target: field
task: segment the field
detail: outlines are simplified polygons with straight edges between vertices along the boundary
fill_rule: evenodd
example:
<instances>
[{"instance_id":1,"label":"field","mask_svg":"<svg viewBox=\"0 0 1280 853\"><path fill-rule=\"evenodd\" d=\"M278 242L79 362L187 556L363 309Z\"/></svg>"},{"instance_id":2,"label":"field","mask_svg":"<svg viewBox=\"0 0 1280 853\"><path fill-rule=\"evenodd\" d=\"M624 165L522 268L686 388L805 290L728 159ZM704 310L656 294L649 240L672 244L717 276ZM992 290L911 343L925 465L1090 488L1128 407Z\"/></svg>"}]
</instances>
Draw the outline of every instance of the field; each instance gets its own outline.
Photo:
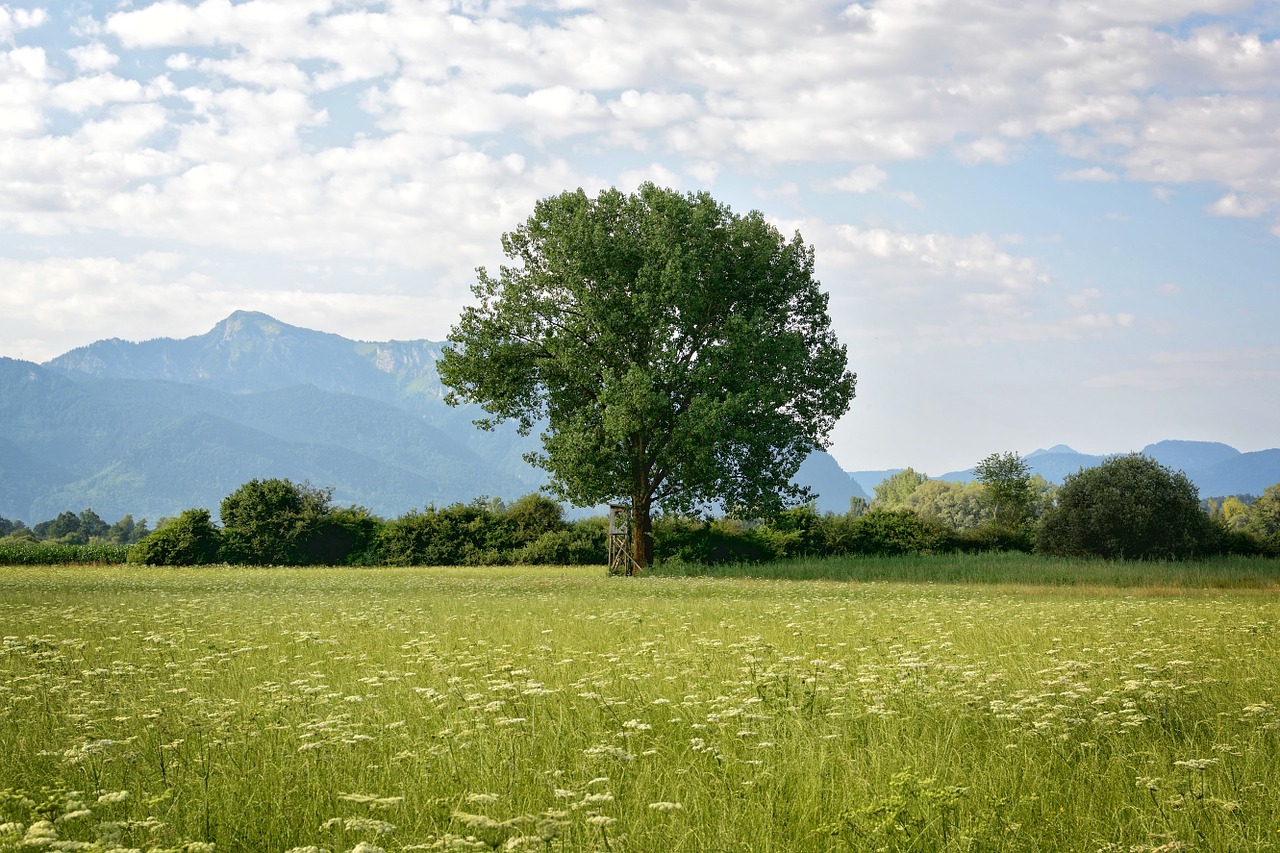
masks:
<instances>
[{"instance_id":1,"label":"field","mask_svg":"<svg viewBox=\"0 0 1280 853\"><path fill-rule=\"evenodd\" d=\"M1099 567L1087 586L1036 583L1032 567L1015 583L964 581L991 576L975 557L956 583L683 577L606 578L602 569L146 569L135 567L0 567L0 850L385 851L409 850L810 851L1232 851L1280 849L1280 592L1275 583L1238 581L1239 571L1159 578L1155 584L1107 583L1117 569ZM917 562L866 562L863 576L915 575ZM1255 579L1276 575L1275 561L1242 571Z\"/></svg>"}]
</instances>

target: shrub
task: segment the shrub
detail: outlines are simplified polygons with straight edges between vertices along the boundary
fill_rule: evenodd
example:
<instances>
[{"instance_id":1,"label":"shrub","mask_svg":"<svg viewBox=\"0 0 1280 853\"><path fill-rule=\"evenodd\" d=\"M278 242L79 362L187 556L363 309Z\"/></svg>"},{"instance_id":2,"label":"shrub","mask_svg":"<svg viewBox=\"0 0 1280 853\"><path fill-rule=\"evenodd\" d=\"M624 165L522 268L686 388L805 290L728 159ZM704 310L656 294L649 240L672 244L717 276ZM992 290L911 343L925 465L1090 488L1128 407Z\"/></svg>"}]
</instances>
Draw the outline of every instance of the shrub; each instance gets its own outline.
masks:
<instances>
[{"instance_id":1,"label":"shrub","mask_svg":"<svg viewBox=\"0 0 1280 853\"><path fill-rule=\"evenodd\" d=\"M1217 538L1213 523L1201 509L1197 489L1182 472L1176 472L1145 455L1135 454L1111 457L1098 466L1069 475L1058 492L1056 505L1045 513L1036 540L1037 552L1068 556L1093 556L1111 559L1184 559L1204 556L1216 549Z\"/></svg>"},{"instance_id":2,"label":"shrub","mask_svg":"<svg viewBox=\"0 0 1280 853\"><path fill-rule=\"evenodd\" d=\"M429 505L422 511L413 511L386 524L379 537L378 552L384 562L394 565L434 565L493 564L510 562L516 542L511 523L504 514L497 513L485 499L479 499L468 504L457 503L441 509Z\"/></svg>"},{"instance_id":3,"label":"shrub","mask_svg":"<svg viewBox=\"0 0 1280 853\"><path fill-rule=\"evenodd\" d=\"M952 532L944 525L930 518L923 518L910 510L872 510L858 519L851 553L863 555L885 556L944 552L954 550L955 544Z\"/></svg>"},{"instance_id":4,"label":"shrub","mask_svg":"<svg viewBox=\"0 0 1280 853\"><path fill-rule=\"evenodd\" d=\"M221 502L224 542L223 557L227 562L260 565L294 565L322 561L315 558L310 540L316 537L330 511L331 490L318 489L306 484L295 484L287 479L254 479L240 487ZM316 549L323 550L323 545L315 545Z\"/></svg>"},{"instance_id":5,"label":"shrub","mask_svg":"<svg viewBox=\"0 0 1280 853\"><path fill-rule=\"evenodd\" d=\"M151 565L167 565L178 566L208 564L218 561L222 538L220 531L212 523L209 511L205 509L188 509L180 514L177 518L161 524L157 529L129 548L129 562Z\"/></svg>"}]
</instances>

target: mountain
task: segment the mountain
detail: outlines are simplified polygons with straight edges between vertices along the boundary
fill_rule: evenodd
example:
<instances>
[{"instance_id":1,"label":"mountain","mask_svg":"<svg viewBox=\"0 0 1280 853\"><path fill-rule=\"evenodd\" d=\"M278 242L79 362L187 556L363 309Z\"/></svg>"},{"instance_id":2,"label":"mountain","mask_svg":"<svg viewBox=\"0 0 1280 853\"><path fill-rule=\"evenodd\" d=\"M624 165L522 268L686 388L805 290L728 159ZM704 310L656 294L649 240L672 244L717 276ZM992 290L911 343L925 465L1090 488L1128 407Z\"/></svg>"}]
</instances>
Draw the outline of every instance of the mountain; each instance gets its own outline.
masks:
<instances>
[{"instance_id":1,"label":"mountain","mask_svg":"<svg viewBox=\"0 0 1280 853\"><path fill-rule=\"evenodd\" d=\"M217 511L222 498L251 478L283 477L333 488L335 503L359 504L389 518L430 503L439 505L489 496L513 499L546 483L546 473L529 465L522 456L540 445L537 436L522 436L509 424L484 432L473 425L477 407L446 407L436 368L443 344L427 341L359 342L286 324L262 313L238 311L201 336L132 343L113 338L78 348L41 365L0 358L0 516L38 521L66 509L91 507L105 518L170 516L195 505ZM809 458L797 478L819 493L819 507L843 513L859 489L824 452Z\"/></svg>"},{"instance_id":2,"label":"mountain","mask_svg":"<svg viewBox=\"0 0 1280 853\"><path fill-rule=\"evenodd\" d=\"M89 506L108 520L130 513L153 520L197 505L216 512L223 497L251 478L285 477L333 489L337 504L361 504L389 518L429 503L440 505L489 495L511 500L546 483L546 473L529 465L522 456L540 445L537 436L521 436L508 424L486 432L473 426L478 408L445 406L436 366L444 344L428 341L363 342L288 325L262 313L237 311L201 336L130 343L116 338L77 348L42 365L0 357L0 516L33 522ZM1215 442L1161 441L1142 451L1171 467L1185 470L1205 496L1257 493L1280 480L1280 449L1244 453ZM901 469L845 472L827 453L814 453L804 462L795 479L813 490L819 511L845 512L852 497L870 498L876 485ZM1104 459L1056 445L1026 455L1031 469L1054 482ZM941 475L946 480L972 480L973 468Z\"/></svg>"}]
</instances>

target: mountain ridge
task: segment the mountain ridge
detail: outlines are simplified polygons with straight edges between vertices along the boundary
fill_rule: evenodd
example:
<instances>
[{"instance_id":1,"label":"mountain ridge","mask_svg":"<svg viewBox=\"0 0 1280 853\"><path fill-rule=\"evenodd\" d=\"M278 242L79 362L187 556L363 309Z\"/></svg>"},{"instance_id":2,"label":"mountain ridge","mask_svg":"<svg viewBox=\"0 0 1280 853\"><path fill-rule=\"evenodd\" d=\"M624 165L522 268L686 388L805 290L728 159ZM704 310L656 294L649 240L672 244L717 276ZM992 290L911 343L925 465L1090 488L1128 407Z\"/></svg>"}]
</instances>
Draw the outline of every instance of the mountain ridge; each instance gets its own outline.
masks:
<instances>
[{"instance_id":1,"label":"mountain ridge","mask_svg":"<svg viewBox=\"0 0 1280 853\"><path fill-rule=\"evenodd\" d=\"M113 338L78 347L41 364L0 357L0 515L11 518L49 518L65 509L90 506L105 517L126 513L153 519L199 505L216 511L221 499L248 479L280 476L333 488L336 502L361 504L382 515L394 516L429 503L442 504L488 496L514 498L543 486L547 476L522 458L540 445L537 436L520 436L509 423L485 432L471 422L482 413L476 406L449 408L435 367L445 343L424 340L369 342L290 325L258 311L236 311L201 335L134 342ZM1192 461L1202 494L1256 493L1280 479L1280 449L1243 453L1222 443L1168 440L1145 448L1164 463ZM899 470L846 472L827 453L817 452L807 459L795 478L818 493L819 510L845 512L852 497L870 498L879 480ZM1054 481L1103 460L1058 443L1026 455L1031 469ZM940 479L972 480L970 470L943 474Z\"/></svg>"}]
</instances>

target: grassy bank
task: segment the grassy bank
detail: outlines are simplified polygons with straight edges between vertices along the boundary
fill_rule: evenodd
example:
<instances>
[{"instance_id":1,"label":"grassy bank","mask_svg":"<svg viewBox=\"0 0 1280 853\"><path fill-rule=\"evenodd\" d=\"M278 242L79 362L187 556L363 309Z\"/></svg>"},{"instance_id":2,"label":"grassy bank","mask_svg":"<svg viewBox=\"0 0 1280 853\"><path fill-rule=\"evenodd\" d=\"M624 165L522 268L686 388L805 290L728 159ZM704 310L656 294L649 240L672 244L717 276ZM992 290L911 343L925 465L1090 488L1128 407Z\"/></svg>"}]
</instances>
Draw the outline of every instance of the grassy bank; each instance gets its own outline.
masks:
<instances>
[{"instance_id":1,"label":"grassy bank","mask_svg":"<svg viewBox=\"0 0 1280 853\"><path fill-rule=\"evenodd\" d=\"M604 577L602 569L284 569L0 568L0 743L0 851L54 836L96 849L283 850L295 849L724 850L1128 850L1275 850L1280 833L1280 596L1264 585L1235 591L1206 583L1193 595L1143 595L1185 582L1173 576L1101 592L1107 567L1085 588L1005 579L1016 559L980 565L948 557L932 564L947 583L906 583L927 563L880 562L876 583L811 583L759 578Z\"/></svg>"}]
</instances>

